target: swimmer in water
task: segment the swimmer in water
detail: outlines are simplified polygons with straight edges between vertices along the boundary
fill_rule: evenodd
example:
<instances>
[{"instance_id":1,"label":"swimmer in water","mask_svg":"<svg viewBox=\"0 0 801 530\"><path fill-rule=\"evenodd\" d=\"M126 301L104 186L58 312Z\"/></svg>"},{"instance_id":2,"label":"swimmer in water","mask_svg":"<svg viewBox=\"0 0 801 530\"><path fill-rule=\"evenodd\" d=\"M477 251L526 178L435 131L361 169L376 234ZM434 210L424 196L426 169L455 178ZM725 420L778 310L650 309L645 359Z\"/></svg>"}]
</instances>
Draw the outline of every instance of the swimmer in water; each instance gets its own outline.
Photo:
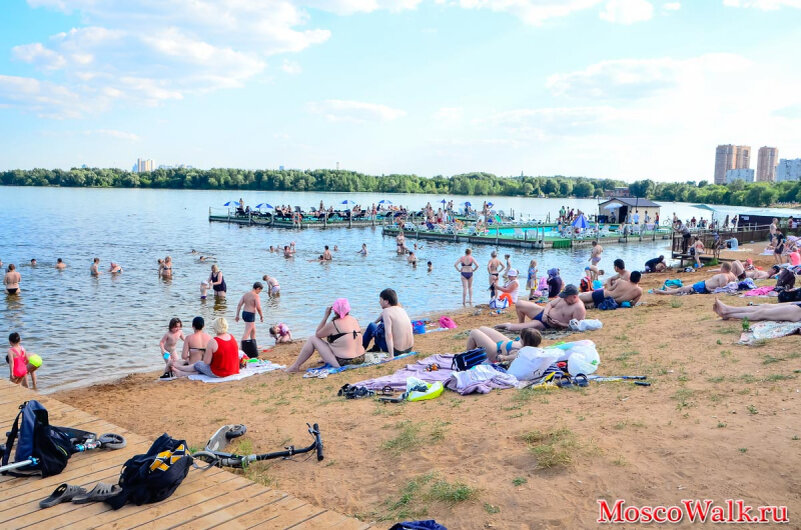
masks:
<instances>
[{"instance_id":1,"label":"swimmer in water","mask_svg":"<svg viewBox=\"0 0 801 530\"><path fill-rule=\"evenodd\" d=\"M63 262L62 258L57 258L57 263L54 267L58 270L62 270L66 268L66 264Z\"/></svg>"},{"instance_id":2,"label":"swimmer in water","mask_svg":"<svg viewBox=\"0 0 801 530\"><path fill-rule=\"evenodd\" d=\"M109 272L113 274L115 274L123 272L123 271L122 267L114 262L111 262L110 265Z\"/></svg>"},{"instance_id":3,"label":"swimmer in water","mask_svg":"<svg viewBox=\"0 0 801 530\"><path fill-rule=\"evenodd\" d=\"M366 243L363 243L361 249L356 253L365 256L369 255L368 254L367 246Z\"/></svg>"},{"instance_id":4,"label":"swimmer in water","mask_svg":"<svg viewBox=\"0 0 801 530\"><path fill-rule=\"evenodd\" d=\"M266 273L263 277L263 281L266 282L268 295L272 297L280 296L280 286L278 280L274 277L269 276Z\"/></svg>"},{"instance_id":5,"label":"swimmer in water","mask_svg":"<svg viewBox=\"0 0 801 530\"><path fill-rule=\"evenodd\" d=\"M100 260L97 256L93 259L93 263L90 268L90 272L92 276L98 276L102 273L100 272L98 267L100 262Z\"/></svg>"}]
</instances>

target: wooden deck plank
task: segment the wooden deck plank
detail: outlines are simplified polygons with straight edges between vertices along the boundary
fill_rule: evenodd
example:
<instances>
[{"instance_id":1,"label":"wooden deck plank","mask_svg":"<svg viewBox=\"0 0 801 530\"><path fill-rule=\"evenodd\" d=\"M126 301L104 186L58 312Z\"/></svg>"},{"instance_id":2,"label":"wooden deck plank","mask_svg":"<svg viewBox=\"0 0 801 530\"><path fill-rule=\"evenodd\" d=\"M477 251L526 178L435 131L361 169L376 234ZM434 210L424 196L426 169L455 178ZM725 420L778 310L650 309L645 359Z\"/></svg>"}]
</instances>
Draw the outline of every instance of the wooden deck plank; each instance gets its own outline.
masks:
<instances>
[{"instance_id":1,"label":"wooden deck plank","mask_svg":"<svg viewBox=\"0 0 801 530\"><path fill-rule=\"evenodd\" d=\"M162 528L180 526L187 528L248 528L258 526L265 528L366 528L364 524L346 516L311 505L284 492L266 488L225 470L215 468L208 471L190 470L190 474L170 498L160 503L138 506L130 504L115 512L102 502L79 505L63 503L46 510L39 509L38 502L49 495L57 485L65 482L90 488L98 482L116 483L123 463L133 455L146 452L152 441L69 405L6 381L0 381L0 429L9 430L23 402L34 398L48 408L51 424L76 428L100 434L111 432L126 436L128 446L119 450L95 450L73 455L66 469L59 475L45 478L0 476L0 528L83 528L92 527L115 528Z\"/></svg>"},{"instance_id":2,"label":"wooden deck plank","mask_svg":"<svg viewBox=\"0 0 801 530\"><path fill-rule=\"evenodd\" d=\"M278 516L267 521L265 521L251 528L262 530L275 529L285 529L297 525L325 512L325 509L309 504L305 503L299 506L294 509L281 512Z\"/></svg>"},{"instance_id":3,"label":"wooden deck plank","mask_svg":"<svg viewBox=\"0 0 801 530\"><path fill-rule=\"evenodd\" d=\"M244 500L244 501L196 519L186 524L175 527L177 529L208 529L216 526L223 525L227 528L231 527L232 521L238 518L261 509L264 505L276 502L287 497L289 494L276 490L269 490L259 495Z\"/></svg>"},{"instance_id":4,"label":"wooden deck plank","mask_svg":"<svg viewBox=\"0 0 801 530\"><path fill-rule=\"evenodd\" d=\"M220 485L211 492L202 492L188 496L183 503L176 503L167 502L159 504L155 509L160 512L160 516L154 518L151 513L145 514L149 520L142 521L135 518L130 521L123 519L112 524L108 528L136 528L141 530L170 528L180 525L190 523L199 517L236 504L248 497L260 495L268 490L252 482L243 479L246 484L242 484L238 481L230 481ZM125 526L118 526L121 522Z\"/></svg>"},{"instance_id":5,"label":"wooden deck plank","mask_svg":"<svg viewBox=\"0 0 801 530\"><path fill-rule=\"evenodd\" d=\"M55 523L57 528L84 529L90 527L97 528L119 519L150 510L153 505L149 504L138 506L130 503L119 510L111 510L109 506L101 503L86 505L92 507L91 512L72 512L64 516L60 516ZM198 491L202 491L221 483L232 479L231 475L220 470L215 473L210 469L210 475L204 475L190 473L170 499L180 499Z\"/></svg>"}]
</instances>

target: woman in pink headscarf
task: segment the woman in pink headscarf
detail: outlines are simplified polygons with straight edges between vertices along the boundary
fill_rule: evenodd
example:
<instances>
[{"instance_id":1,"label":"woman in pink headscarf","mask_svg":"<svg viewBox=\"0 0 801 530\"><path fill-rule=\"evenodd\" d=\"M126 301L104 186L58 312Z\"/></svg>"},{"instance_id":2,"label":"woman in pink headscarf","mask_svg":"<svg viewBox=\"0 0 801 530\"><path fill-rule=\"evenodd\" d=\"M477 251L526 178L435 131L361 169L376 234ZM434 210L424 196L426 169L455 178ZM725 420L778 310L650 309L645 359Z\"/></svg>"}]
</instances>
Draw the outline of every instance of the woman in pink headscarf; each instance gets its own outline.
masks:
<instances>
[{"instance_id":1,"label":"woman in pink headscarf","mask_svg":"<svg viewBox=\"0 0 801 530\"><path fill-rule=\"evenodd\" d=\"M308 339L302 348L298 357L292 365L287 368L287 372L298 372L303 364L317 351L325 363L334 367L339 367L351 364L360 364L364 362L364 351L361 338L361 330L357 320L350 315L350 306L348 300L344 298L339 298L330 306L326 308L324 317L318 326L315 334ZM334 315L329 322L332 311Z\"/></svg>"}]
</instances>

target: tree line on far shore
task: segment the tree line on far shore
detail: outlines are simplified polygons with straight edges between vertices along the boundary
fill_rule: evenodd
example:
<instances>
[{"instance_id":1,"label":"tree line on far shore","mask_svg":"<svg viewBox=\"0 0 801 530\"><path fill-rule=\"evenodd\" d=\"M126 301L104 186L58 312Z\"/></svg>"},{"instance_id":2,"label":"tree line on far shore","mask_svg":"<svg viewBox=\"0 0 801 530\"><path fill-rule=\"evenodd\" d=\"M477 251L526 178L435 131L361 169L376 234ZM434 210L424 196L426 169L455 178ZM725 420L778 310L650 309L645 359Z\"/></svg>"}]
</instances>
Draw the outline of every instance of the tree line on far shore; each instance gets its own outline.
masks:
<instances>
[{"instance_id":1,"label":"tree line on far shore","mask_svg":"<svg viewBox=\"0 0 801 530\"><path fill-rule=\"evenodd\" d=\"M38 186L184 189L216 189L282 191L374 192L383 193L424 193L448 195L487 195L549 197L560 198L569 197L588 198L604 196L605 191L626 185L623 181L612 179L592 179L584 177L537 176L500 177L490 173L476 172L449 176L422 177L408 174L370 175L344 170L254 170L219 168L205 170L189 168L159 169L146 174L111 168L74 168L69 170L53 169L12 170L0 172L0 184L5 185ZM729 185L711 185L707 181L662 183L646 179L628 184L631 196L657 200L752 206L766 206L779 202L788 203L801 202L801 183L795 182L745 184L741 180Z\"/></svg>"}]
</instances>

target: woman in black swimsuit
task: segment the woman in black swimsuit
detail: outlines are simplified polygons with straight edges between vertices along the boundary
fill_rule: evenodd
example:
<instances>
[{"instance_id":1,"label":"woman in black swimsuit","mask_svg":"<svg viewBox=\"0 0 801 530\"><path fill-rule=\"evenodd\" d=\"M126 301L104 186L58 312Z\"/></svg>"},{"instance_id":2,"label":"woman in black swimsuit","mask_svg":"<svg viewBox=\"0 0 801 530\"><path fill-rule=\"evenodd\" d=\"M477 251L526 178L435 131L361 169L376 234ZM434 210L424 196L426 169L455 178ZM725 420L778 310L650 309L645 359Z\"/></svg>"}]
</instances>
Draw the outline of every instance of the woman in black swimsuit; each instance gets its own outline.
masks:
<instances>
[{"instance_id":1,"label":"woman in black swimsuit","mask_svg":"<svg viewBox=\"0 0 801 530\"><path fill-rule=\"evenodd\" d=\"M478 264L472 255L472 251L469 248L465 250L465 255L459 258L454 265L455 269L460 273L463 289L463 306L468 304L472 305L472 280L473 274L478 268Z\"/></svg>"},{"instance_id":2,"label":"woman in black swimsuit","mask_svg":"<svg viewBox=\"0 0 801 530\"><path fill-rule=\"evenodd\" d=\"M286 372L298 372L303 364L317 351L325 363L336 368L350 364L362 364L364 360L364 349L361 338L361 330L357 320L349 314L350 307L347 299L341 298L336 300L332 306L327 307L323 318L317 328L316 333L307 340L294 363L287 368ZM334 314L333 318L329 321L332 311Z\"/></svg>"},{"instance_id":3,"label":"woman in black swimsuit","mask_svg":"<svg viewBox=\"0 0 801 530\"><path fill-rule=\"evenodd\" d=\"M226 284L223 277L223 274L215 263L211 268L211 273L208 281L212 286L216 297L225 298L227 289Z\"/></svg>"}]
</instances>

